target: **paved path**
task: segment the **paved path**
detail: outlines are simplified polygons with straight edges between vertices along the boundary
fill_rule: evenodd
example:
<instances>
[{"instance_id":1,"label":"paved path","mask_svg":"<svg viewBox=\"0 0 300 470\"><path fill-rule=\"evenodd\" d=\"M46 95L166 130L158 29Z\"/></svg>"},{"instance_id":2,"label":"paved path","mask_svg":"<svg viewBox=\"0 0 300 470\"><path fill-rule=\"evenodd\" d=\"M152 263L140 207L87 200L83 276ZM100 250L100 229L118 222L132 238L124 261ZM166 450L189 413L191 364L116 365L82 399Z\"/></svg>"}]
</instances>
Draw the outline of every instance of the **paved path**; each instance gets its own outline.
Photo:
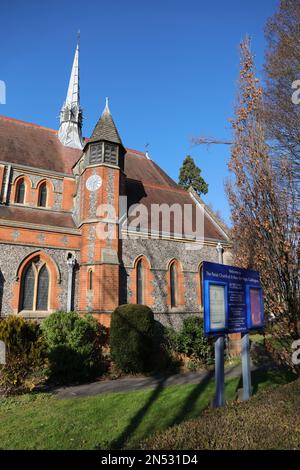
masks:
<instances>
[{"instance_id":1,"label":"paved path","mask_svg":"<svg viewBox=\"0 0 300 470\"><path fill-rule=\"evenodd\" d=\"M195 384L200 383L215 375L213 371L200 371L196 372L183 373L169 376L131 377L122 378L114 380L110 380L100 381L82 385L56 388L53 393L60 399L95 396L100 394L133 391L155 388L159 386L164 388L172 385ZM237 377L241 375L241 364L226 368L225 373L225 377Z\"/></svg>"}]
</instances>

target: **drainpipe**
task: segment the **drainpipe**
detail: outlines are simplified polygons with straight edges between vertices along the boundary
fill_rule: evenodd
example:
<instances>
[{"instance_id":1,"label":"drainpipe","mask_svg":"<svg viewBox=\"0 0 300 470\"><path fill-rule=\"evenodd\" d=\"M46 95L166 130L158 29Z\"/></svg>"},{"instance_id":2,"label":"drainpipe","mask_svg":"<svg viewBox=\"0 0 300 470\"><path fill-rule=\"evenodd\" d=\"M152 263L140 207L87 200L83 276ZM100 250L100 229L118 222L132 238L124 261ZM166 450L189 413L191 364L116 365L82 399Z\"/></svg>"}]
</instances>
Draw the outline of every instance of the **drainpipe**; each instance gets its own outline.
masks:
<instances>
[{"instance_id":1,"label":"drainpipe","mask_svg":"<svg viewBox=\"0 0 300 470\"><path fill-rule=\"evenodd\" d=\"M5 204L7 204L7 200L9 185L11 174L12 167L13 166L9 165L7 167L6 179L5 180L5 185L4 189L2 202Z\"/></svg>"},{"instance_id":2,"label":"drainpipe","mask_svg":"<svg viewBox=\"0 0 300 470\"><path fill-rule=\"evenodd\" d=\"M218 254L218 262L219 264L223 264L223 254L224 250L222 244L220 243L218 243L216 249L216 250Z\"/></svg>"},{"instance_id":3,"label":"drainpipe","mask_svg":"<svg viewBox=\"0 0 300 470\"><path fill-rule=\"evenodd\" d=\"M72 310L73 288L73 283L74 269L76 262L76 260L72 255L67 258L68 276L67 298L67 312L73 311Z\"/></svg>"}]
</instances>

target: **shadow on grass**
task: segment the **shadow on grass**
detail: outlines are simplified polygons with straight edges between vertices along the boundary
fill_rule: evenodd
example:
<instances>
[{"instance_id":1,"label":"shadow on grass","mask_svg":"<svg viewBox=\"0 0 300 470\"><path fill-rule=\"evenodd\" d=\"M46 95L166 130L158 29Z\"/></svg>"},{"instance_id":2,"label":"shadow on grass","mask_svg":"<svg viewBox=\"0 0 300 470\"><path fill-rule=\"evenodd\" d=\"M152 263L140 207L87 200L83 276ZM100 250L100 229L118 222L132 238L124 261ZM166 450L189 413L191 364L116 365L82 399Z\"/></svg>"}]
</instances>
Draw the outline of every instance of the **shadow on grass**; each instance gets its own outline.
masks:
<instances>
[{"instance_id":1,"label":"shadow on grass","mask_svg":"<svg viewBox=\"0 0 300 470\"><path fill-rule=\"evenodd\" d=\"M178 424L187 419L189 415L193 412L196 403L201 394L203 394L211 382L214 375L214 371L209 371L199 384L195 386L189 395L188 395L176 416L174 418L170 423L169 426L172 426Z\"/></svg>"},{"instance_id":2,"label":"shadow on grass","mask_svg":"<svg viewBox=\"0 0 300 470\"><path fill-rule=\"evenodd\" d=\"M135 415L131 420L129 424L123 432L111 444L110 449L122 449L129 442L136 431L142 423L150 409L156 402L164 388L165 388L167 377L160 379L157 386L145 404ZM200 382L199 384L194 386L190 394L187 396L175 417L168 422L168 427L178 424L187 419L193 413L198 399L204 393L211 382L214 372L210 370ZM148 432L152 432L150 428Z\"/></svg>"},{"instance_id":3,"label":"shadow on grass","mask_svg":"<svg viewBox=\"0 0 300 470\"><path fill-rule=\"evenodd\" d=\"M142 422L145 417L147 413L158 398L163 390L167 378L163 376L158 382L158 384L143 407L139 410L131 420L129 424L121 434L111 444L111 449L122 449L127 441L128 441Z\"/></svg>"},{"instance_id":4,"label":"shadow on grass","mask_svg":"<svg viewBox=\"0 0 300 470\"><path fill-rule=\"evenodd\" d=\"M293 381L297 379L297 376L291 371L287 369L283 368L274 367L272 368L263 368L252 371L251 375L252 389L253 387L252 395L256 394L260 390L262 390L266 388L285 384ZM243 381L241 376L238 384L237 389L243 388Z\"/></svg>"}]
</instances>

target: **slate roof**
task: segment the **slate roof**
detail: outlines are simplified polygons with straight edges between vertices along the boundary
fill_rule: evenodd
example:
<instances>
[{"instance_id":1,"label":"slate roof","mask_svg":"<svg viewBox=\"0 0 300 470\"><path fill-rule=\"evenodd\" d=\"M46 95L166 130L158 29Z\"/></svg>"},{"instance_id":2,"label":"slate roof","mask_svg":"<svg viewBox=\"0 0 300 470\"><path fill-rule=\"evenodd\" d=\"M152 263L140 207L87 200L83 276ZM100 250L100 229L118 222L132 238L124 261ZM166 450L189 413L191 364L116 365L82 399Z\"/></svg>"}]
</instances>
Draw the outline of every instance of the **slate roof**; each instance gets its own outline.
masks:
<instances>
[{"instance_id":1,"label":"slate roof","mask_svg":"<svg viewBox=\"0 0 300 470\"><path fill-rule=\"evenodd\" d=\"M96 125L94 129L91 137L88 142L91 142L100 140L104 140L122 145L122 142L112 117L109 111L105 109Z\"/></svg>"},{"instance_id":2,"label":"slate roof","mask_svg":"<svg viewBox=\"0 0 300 470\"><path fill-rule=\"evenodd\" d=\"M152 204L167 204L169 207L173 205L178 204L183 214L185 210L185 205L191 206L191 215L190 219L185 211L186 222L189 219L189 227L192 231L196 231L196 212L200 210L198 206L192 198L188 191L184 190L161 169L156 163L149 159L143 154L136 152L127 149L125 160L125 172L127 176L126 183L126 193L128 197L128 207L134 204L143 204L147 209L147 216L146 220L142 220L141 226L141 230L149 228L160 233L163 231L163 222L155 219L151 218L151 210ZM213 239L228 242L224 234L204 211L204 238L209 239ZM173 212L171 213L170 220L170 231L171 235L178 234L183 234L187 237L193 236L193 233L188 231L183 224L175 228ZM134 219L129 217L129 223Z\"/></svg>"}]
</instances>

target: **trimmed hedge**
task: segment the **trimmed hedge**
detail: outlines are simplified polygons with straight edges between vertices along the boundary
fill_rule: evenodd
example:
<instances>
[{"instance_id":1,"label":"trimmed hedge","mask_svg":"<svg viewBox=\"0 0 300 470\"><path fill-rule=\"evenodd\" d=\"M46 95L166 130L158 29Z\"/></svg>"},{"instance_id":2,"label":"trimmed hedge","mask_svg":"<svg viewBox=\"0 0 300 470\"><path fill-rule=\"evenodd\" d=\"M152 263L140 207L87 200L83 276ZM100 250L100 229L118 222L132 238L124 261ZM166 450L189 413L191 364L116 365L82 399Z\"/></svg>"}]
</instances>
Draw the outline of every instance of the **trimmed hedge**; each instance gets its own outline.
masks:
<instances>
[{"instance_id":1,"label":"trimmed hedge","mask_svg":"<svg viewBox=\"0 0 300 470\"><path fill-rule=\"evenodd\" d=\"M110 338L111 356L118 368L127 373L137 373L147 371L151 366L152 353L153 349L154 331L154 316L152 311L149 307L142 305L129 304L120 306L113 312L112 317L110 331Z\"/></svg>"},{"instance_id":2,"label":"trimmed hedge","mask_svg":"<svg viewBox=\"0 0 300 470\"><path fill-rule=\"evenodd\" d=\"M15 315L10 315L0 321L0 340L4 342L6 347L6 365L0 365L0 391L5 394L15 394L33 390L45 377L45 370L47 361L46 356L46 346L39 324L34 321L26 321L23 317Z\"/></svg>"},{"instance_id":3,"label":"trimmed hedge","mask_svg":"<svg viewBox=\"0 0 300 470\"><path fill-rule=\"evenodd\" d=\"M104 331L101 326L90 314L82 317L76 312L55 312L45 319L42 325L42 329L46 342L50 366L50 378L56 381L63 383L86 380L95 377L100 370L101 360L101 339Z\"/></svg>"}]
</instances>

